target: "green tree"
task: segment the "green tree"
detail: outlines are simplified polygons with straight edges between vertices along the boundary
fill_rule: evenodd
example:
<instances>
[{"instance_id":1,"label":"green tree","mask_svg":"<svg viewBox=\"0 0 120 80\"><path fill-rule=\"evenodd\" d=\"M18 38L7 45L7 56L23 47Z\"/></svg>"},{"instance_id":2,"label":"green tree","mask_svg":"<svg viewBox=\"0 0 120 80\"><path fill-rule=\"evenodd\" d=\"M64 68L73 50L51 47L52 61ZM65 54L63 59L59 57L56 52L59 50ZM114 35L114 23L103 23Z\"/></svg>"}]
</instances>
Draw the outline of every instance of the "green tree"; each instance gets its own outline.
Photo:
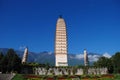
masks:
<instances>
[{"instance_id":1,"label":"green tree","mask_svg":"<svg viewBox=\"0 0 120 80\"><path fill-rule=\"evenodd\" d=\"M0 59L1 61L4 56L2 52L0 52Z\"/></svg>"},{"instance_id":2,"label":"green tree","mask_svg":"<svg viewBox=\"0 0 120 80\"><path fill-rule=\"evenodd\" d=\"M0 52L0 73L2 70L2 60L4 56L2 52Z\"/></svg>"},{"instance_id":3,"label":"green tree","mask_svg":"<svg viewBox=\"0 0 120 80\"><path fill-rule=\"evenodd\" d=\"M9 72L13 71L20 72L21 66L21 60L17 55L13 49L9 49L7 53L3 59L2 63L3 65L3 69L4 71L2 72Z\"/></svg>"},{"instance_id":4,"label":"green tree","mask_svg":"<svg viewBox=\"0 0 120 80\"><path fill-rule=\"evenodd\" d=\"M103 56L101 57L100 57L98 61L94 62L94 66L97 67L107 67L109 73L112 73L113 71L113 67L112 60L113 59L109 58Z\"/></svg>"},{"instance_id":5,"label":"green tree","mask_svg":"<svg viewBox=\"0 0 120 80\"><path fill-rule=\"evenodd\" d=\"M120 59L120 52L116 52L115 55L112 56L112 61L114 68L114 72L116 73L120 73L120 61L119 63Z\"/></svg>"}]
</instances>

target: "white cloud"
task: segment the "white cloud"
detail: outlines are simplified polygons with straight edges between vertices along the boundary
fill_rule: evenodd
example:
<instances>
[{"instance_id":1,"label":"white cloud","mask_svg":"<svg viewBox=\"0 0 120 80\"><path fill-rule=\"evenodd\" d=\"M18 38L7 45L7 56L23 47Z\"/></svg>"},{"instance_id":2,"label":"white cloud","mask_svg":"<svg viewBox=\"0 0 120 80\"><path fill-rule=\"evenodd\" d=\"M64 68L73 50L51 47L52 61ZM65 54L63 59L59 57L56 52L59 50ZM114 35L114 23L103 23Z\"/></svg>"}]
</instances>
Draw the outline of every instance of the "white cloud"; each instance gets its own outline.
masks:
<instances>
[{"instance_id":1,"label":"white cloud","mask_svg":"<svg viewBox=\"0 0 120 80\"><path fill-rule=\"evenodd\" d=\"M68 56L72 59L75 57L72 56Z\"/></svg>"},{"instance_id":2,"label":"white cloud","mask_svg":"<svg viewBox=\"0 0 120 80\"><path fill-rule=\"evenodd\" d=\"M83 59L84 57L84 55L82 54L78 54L74 57L77 59Z\"/></svg>"},{"instance_id":3,"label":"white cloud","mask_svg":"<svg viewBox=\"0 0 120 80\"><path fill-rule=\"evenodd\" d=\"M51 53L53 52L48 52L49 55L53 54Z\"/></svg>"},{"instance_id":4,"label":"white cloud","mask_svg":"<svg viewBox=\"0 0 120 80\"><path fill-rule=\"evenodd\" d=\"M99 59L100 55L88 55L89 61L92 62L97 61Z\"/></svg>"},{"instance_id":5,"label":"white cloud","mask_svg":"<svg viewBox=\"0 0 120 80\"><path fill-rule=\"evenodd\" d=\"M88 58L90 62L94 62L98 60L101 56L102 55L94 54L90 55L92 54L88 54ZM76 56L74 57L70 57L70 58L83 59L84 59L84 54L76 54ZM111 57L111 55L107 53L104 53L102 56L109 58Z\"/></svg>"},{"instance_id":6,"label":"white cloud","mask_svg":"<svg viewBox=\"0 0 120 80\"><path fill-rule=\"evenodd\" d=\"M100 56L101 55L88 55L88 58L90 62L93 62L98 60ZM84 59L84 55L82 54L78 54L74 57L77 59Z\"/></svg>"},{"instance_id":7,"label":"white cloud","mask_svg":"<svg viewBox=\"0 0 120 80\"><path fill-rule=\"evenodd\" d=\"M106 52L106 53L103 54L104 57L110 58L112 56L110 54Z\"/></svg>"}]
</instances>

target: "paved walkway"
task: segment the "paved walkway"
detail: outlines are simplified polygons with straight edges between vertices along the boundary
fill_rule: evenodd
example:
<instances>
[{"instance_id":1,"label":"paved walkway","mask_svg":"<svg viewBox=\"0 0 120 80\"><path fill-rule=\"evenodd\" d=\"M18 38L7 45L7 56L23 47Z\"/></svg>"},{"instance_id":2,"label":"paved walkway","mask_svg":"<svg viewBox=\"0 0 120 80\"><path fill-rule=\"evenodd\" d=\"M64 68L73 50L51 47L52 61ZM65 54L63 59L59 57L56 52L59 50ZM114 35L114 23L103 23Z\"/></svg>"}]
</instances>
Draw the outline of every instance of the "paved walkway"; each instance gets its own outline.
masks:
<instances>
[{"instance_id":1,"label":"paved walkway","mask_svg":"<svg viewBox=\"0 0 120 80\"><path fill-rule=\"evenodd\" d=\"M15 75L16 74L0 74L0 80L11 80Z\"/></svg>"}]
</instances>

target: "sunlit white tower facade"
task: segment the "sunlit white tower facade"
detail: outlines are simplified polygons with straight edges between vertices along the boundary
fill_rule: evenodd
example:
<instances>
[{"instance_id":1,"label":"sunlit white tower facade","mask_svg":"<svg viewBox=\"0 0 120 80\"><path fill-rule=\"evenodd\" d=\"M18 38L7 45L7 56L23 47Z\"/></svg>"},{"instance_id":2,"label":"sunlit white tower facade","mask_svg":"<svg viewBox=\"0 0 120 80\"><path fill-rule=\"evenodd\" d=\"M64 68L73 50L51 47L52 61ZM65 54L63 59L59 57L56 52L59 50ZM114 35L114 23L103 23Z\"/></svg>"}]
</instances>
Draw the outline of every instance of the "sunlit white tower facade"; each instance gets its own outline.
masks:
<instances>
[{"instance_id":1,"label":"sunlit white tower facade","mask_svg":"<svg viewBox=\"0 0 120 80\"><path fill-rule=\"evenodd\" d=\"M27 62L28 54L28 48L25 48L22 60L22 64L23 64Z\"/></svg>"},{"instance_id":2,"label":"sunlit white tower facade","mask_svg":"<svg viewBox=\"0 0 120 80\"><path fill-rule=\"evenodd\" d=\"M57 21L56 28L55 42L55 66L68 66L67 55L67 38L66 25L64 19L60 16Z\"/></svg>"},{"instance_id":3,"label":"sunlit white tower facade","mask_svg":"<svg viewBox=\"0 0 120 80\"><path fill-rule=\"evenodd\" d=\"M88 56L87 51L88 50L84 49L84 65L87 66L88 66Z\"/></svg>"}]
</instances>

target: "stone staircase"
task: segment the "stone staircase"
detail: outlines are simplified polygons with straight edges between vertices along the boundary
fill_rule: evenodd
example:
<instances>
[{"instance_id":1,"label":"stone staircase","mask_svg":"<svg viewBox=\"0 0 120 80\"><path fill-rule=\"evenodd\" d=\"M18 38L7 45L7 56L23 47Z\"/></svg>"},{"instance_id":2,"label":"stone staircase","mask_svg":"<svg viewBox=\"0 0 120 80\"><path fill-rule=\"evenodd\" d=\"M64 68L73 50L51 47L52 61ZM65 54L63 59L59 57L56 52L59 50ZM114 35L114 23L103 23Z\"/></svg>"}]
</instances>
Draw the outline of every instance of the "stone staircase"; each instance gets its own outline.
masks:
<instances>
[{"instance_id":1,"label":"stone staircase","mask_svg":"<svg viewBox=\"0 0 120 80\"><path fill-rule=\"evenodd\" d=\"M0 80L11 80L15 75L16 74L0 74Z\"/></svg>"}]
</instances>

